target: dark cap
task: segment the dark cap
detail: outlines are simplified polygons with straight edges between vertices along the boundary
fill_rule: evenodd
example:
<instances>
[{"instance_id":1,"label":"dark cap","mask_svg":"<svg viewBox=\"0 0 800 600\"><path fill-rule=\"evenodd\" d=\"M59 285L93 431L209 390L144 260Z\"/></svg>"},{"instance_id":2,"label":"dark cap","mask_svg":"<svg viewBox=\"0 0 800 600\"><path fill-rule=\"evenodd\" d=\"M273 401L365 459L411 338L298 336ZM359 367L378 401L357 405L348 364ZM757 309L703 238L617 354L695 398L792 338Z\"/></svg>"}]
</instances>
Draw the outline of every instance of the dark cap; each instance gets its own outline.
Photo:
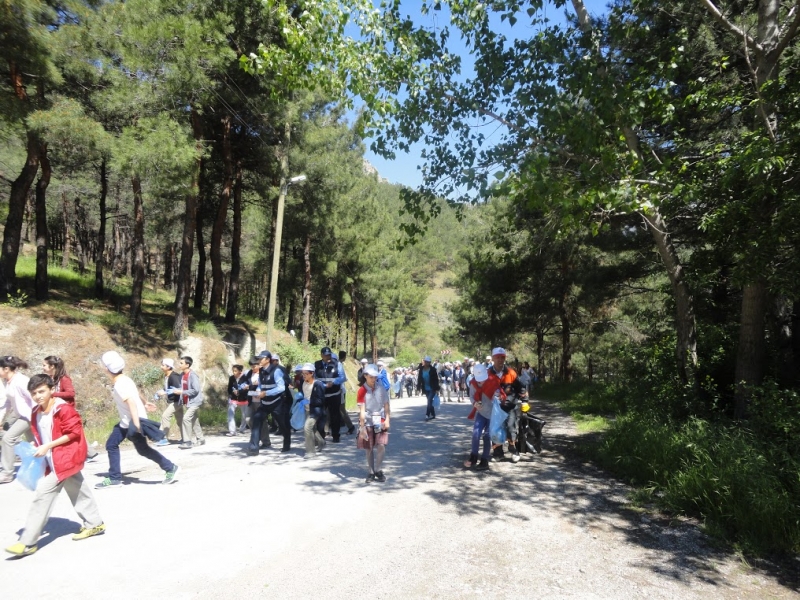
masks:
<instances>
[{"instance_id":1,"label":"dark cap","mask_svg":"<svg viewBox=\"0 0 800 600\"><path fill-rule=\"evenodd\" d=\"M324 355L332 355L332 349L326 346L321 349L321 354Z\"/></svg>"},{"instance_id":2,"label":"dark cap","mask_svg":"<svg viewBox=\"0 0 800 600\"><path fill-rule=\"evenodd\" d=\"M262 359L265 358L271 359L272 356L270 351L266 350L264 350L257 356Z\"/></svg>"},{"instance_id":3,"label":"dark cap","mask_svg":"<svg viewBox=\"0 0 800 600\"><path fill-rule=\"evenodd\" d=\"M259 364L261 361L262 360L258 357L256 356L249 358L249 365L253 366Z\"/></svg>"}]
</instances>

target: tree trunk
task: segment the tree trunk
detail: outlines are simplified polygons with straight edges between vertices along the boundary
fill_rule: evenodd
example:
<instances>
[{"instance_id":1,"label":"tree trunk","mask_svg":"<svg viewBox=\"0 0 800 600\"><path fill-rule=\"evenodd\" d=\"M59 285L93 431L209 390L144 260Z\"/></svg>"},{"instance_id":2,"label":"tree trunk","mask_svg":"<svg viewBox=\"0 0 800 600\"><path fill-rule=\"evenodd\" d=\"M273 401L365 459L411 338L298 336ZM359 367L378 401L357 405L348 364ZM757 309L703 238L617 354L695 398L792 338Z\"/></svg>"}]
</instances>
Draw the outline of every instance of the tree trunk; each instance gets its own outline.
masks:
<instances>
[{"instance_id":1,"label":"tree trunk","mask_svg":"<svg viewBox=\"0 0 800 600\"><path fill-rule=\"evenodd\" d=\"M231 244L231 266L229 282L227 306L225 321L231 323L235 322L238 309L240 277L240 254L242 230L242 188L243 172L241 161L237 161L233 197L233 234Z\"/></svg>"},{"instance_id":2,"label":"tree trunk","mask_svg":"<svg viewBox=\"0 0 800 600\"><path fill-rule=\"evenodd\" d=\"M193 174L192 188L185 200L184 225L181 246L181 255L178 275L175 305L175 319L173 327L173 337L177 340L183 339L188 331L189 299L191 288L191 274L194 240L194 234L196 227L197 203L199 192L199 180L203 167L202 151L203 147L202 125L200 116L195 107L191 107L191 121L197 154L197 158Z\"/></svg>"},{"instance_id":3,"label":"tree trunk","mask_svg":"<svg viewBox=\"0 0 800 600\"><path fill-rule=\"evenodd\" d=\"M397 343L398 333L399 327L397 323L394 324L393 335L393 346L392 350L393 354L393 358L397 356L397 349L398 341Z\"/></svg>"},{"instance_id":4,"label":"tree trunk","mask_svg":"<svg viewBox=\"0 0 800 600\"><path fill-rule=\"evenodd\" d=\"M349 344L350 354L353 358L356 358L357 354L358 315L355 292L355 284L351 284L350 297L351 295L351 343Z\"/></svg>"},{"instance_id":5,"label":"tree trunk","mask_svg":"<svg viewBox=\"0 0 800 600\"><path fill-rule=\"evenodd\" d=\"M742 297L742 308L736 366L735 418L742 418L746 417L749 400L751 394L750 387L761 384L764 371L765 341L765 319L767 300L767 283L762 279L744 286Z\"/></svg>"},{"instance_id":6,"label":"tree trunk","mask_svg":"<svg viewBox=\"0 0 800 600\"><path fill-rule=\"evenodd\" d=\"M542 375L542 370L545 364L544 351L544 330L538 329L536 332L536 342L537 364L537 372L541 378Z\"/></svg>"},{"instance_id":7,"label":"tree trunk","mask_svg":"<svg viewBox=\"0 0 800 600\"><path fill-rule=\"evenodd\" d=\"M62 258L61 267L66 270L69 266L70 253L71 245L71 228L69 216L70 212L68 202L68 196L65 189L62 193L62 217L63 235Z\"/></svg>"},{"instance_id":8,"label":"tree trunk","mask_svg":"<svg viewBox=\"0 0 800 600\"><path fill-rule=\"evenodd\" d=\"M652 236L659 254L666 268L668 277L670 281L676 305L675 323L677 336L676 355L679 376L683 383L695 382L697 362L696 331L696 324L693 301L693 297L685 280L684 270L667 230L666 224L657 210L653 210L651 215L644 215L644 220Z\"/></svg>"},{"instance_id":9,"label":"tree trunk","mask_svg":"<svg viewBox=\"0 0 800 600\"><path fill-rule=\"evenodd\" d=\"M173 286L175 256L176 252L175 244L171 242L168 243L164 253L164 278L163 283L165 290L172 290Z\"/></svg>"},{"instance_id":10,"label":"tree trunk","mask_svg":"<svg viewBox=\"0 0 800 600\"><path fill-rule=\"evenodd\" d=\"M120 217L119 215L120 211L121 193L119 182L116 187L113 235L112 271L112 277L118 276L121 270L122 248L122 235L119 221Z\"/></svg>"},{"instance_id":11,"label":"tree trunk","mask_svg":"<svg viewBox=\"0 0 800 600\"><path fill-rule=\"evenodd\" d=\"M561 325L562 348L561 369L561 377L562 381L567 382L571 381L572 369L572 365L571 360L572 356L571 339L571 322L568 305L569 301L569 291L565 290L561 296L559 304L559 308Z\"/></svg>"},{"instance_id":12,"label":"tree trunk","mask_svg":"<svg viewBox=\"0 0 800 600\"><path fill-rule=\"evenodd\" d=\"M97 241L98 249L95 265L95 287L94 294L96 299L102 299L104 295L104 278L105 256L106 233L108 184L106 159L103 157L100 167L100 184L101 186L99 204L100 214L100 221Z\"/></svg>"},{"instance_id":13,"label":"tree trunk","mask_svg":"<svg viewBox=\"0 0 800 600\"><path fill-rule=\"evenodd\" d=\"M311 269L311 229L309 228L306 234L306 239L304 249L304 270L303 305L302 327L301 342L306 344L309 338L310 324L311 300L311 286L312 282Z\"/></svg>"},{"instance_id":14,"label":"tree trunk","mask_svg":"<svg viewBox=\"0 0 800 600\"><path fill-rule=\"evenodd\" d=\"M3 246L0 255L0 301L5 300L10 293L16 292L16 267L20 246L23 219L28 193L38 171L40 162L38 141L33 133L29 131L27 135L27 154L26 161L19 176L12 184L9 196L9 208L3 236Z\"/></svg>"},{"instance_id":15,"label":"tree trunk","mask_svg":"<svg viewBox=\"0 0 800 600\"><path fill-rule=\"evenodd\" d=\"M378 352L377 329L377 309L375 306L373 309L373 316L371 332L371 337L372 363L376 365L378 358Z\"/></svg>"},{"instance_id":16,"label":"tree trunk","mask_svg":"<svg viewBox=\"0 0 800 600\"><path fill-rule=\"evenodd\" d=\"M143 198L140 178L135 174L132 178L134 219L133 244L133 262L132 273L133 277L130 306L130 319L133 324L140 324L142 320L142 296L145 278L144 257L144 221Z\"/></svg>"},{"instance_id":17,"label":"tree trunk","mask_svg":"<svg viewBox=\"0 0 800 600\"><path fill-rule=\"evenodd\" d=\"M196 218L196 234L198 257L198 262L194 295L194 308L199 310L203 308L206 291L205 284L207 256L204 243L203 230L203 224L202 211L198 211Z\"/></svg>"},{"instance_id":18,"label":"tree trunk","mask_svg":"<svg viewBox=\"0 0 800 600\"><path fill-rule=\"evenodd\" d=\"M36 261L35 284L35 296L37 300L43 301L48 299L49 288L48 277L48 252L49 238L47 220L46 192L51 178L51 167L47 153L47 144L40 144L40 155L41 173L35 189L36 231Z\"/></svg>"},{"instance_id":19,"label":"tree trunk","mask_svg":"<svg viewBox=\"0 0 800 600\"><path fill-rule=\"evenodd\" d=\"M209 311L211 319L218 319L220 315L224 288L224 276L222 266L222 238L225 225L234 182L234 167L230 139L231 117L227 114L222 120L222 138L221 143L224 175L219 198L219 204L216 217L212 229L210 255L212 274L211 292L209 306Z\"/></svg>"}]
</instances>

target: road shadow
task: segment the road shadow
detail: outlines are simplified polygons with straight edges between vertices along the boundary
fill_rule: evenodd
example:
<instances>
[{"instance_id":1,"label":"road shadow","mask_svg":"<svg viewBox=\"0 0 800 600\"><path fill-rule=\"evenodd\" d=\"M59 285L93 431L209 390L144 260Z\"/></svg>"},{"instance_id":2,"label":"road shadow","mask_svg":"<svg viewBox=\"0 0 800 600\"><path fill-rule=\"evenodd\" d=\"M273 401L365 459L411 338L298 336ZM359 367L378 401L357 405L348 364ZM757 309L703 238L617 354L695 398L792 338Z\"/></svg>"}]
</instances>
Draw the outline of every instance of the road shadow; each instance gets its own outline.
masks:
<instances>
[{"instance_id":1,"label":"road shadow","mask_svg":"<svg viewBox=\"0 0 800 600\"><path fill-rule=\"evenodd\" d=\"M39 550L50 544L57 539L64 536L76 534L80 531L81 526L78 522L58 517L50 517L47 521L41 536L36 544ZM17 531L17 535L21 535L23 530L22 528ZM20 557L13 556L8 560L14 560Z\"/></svg>"}]
</instances>

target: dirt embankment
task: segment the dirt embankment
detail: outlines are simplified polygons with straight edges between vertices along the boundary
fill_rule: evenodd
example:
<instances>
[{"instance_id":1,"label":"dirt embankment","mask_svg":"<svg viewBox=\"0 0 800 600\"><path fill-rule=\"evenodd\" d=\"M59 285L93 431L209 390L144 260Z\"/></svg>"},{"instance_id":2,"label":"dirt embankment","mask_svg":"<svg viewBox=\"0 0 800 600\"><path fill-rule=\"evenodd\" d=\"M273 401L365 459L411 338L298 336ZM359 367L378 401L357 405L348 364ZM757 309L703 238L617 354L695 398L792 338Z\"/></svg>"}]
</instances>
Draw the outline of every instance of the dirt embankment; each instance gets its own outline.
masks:
<instances>
[{"instance_id":1,"label":"dirt embankment","mask_svg":"<svg viewBox=\"0 0 800 600\"><path fill-rule=\"evenodd\" d=\"M201 376L209 403L223 402L227 381L229 365L238 358L235 351L249 353L249 344L227 343L206 338L190 337L178 344L146 328L136 329L129 327L123 318L110 318L106 315L96 318L77 304L74 311L46 310L35 308L18 309L0 305L0 354L17 356L28 362L29 368L23 372L29 375L40 372L41 363L46 356L55 355L63 359L76 390L76 402L89 430L102 429L116 414L111 402L110 386L104 370L99 364L100 355L109 350L117 350L126 359L126 371L137 383L143 394L151 395L163 383L159 366L160 360L165 357L175 358L187 354L193 357L195 367Z\"/></svg>"}]
</instances>

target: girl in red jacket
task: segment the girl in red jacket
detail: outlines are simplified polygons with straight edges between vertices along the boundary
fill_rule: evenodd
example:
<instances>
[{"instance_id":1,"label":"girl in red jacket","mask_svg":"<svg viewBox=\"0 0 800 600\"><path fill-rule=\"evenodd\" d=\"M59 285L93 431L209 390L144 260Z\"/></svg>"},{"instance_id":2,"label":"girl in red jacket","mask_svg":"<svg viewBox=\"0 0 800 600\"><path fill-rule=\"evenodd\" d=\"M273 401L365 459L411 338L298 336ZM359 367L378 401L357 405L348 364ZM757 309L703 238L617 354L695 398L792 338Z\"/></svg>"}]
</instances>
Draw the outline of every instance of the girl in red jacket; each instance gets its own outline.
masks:
<instances>
[{"instance_id":1,"label":"girl in red jacket","mask_svg":"<svg viewBox=\"0 0 800 600\"><path fill-rule=\"evenodd\" d=\"M73 540L81 540L105 533L105 526L101 518L90 487L85 481L81 472L86 458L87 447L80 416L72 404L54 396L55 383L49 375L40 374L31 377L27 387L36 405L32 412L31 427L37 447L34 456L46 458L45 474L36 484L36 494L23 531L18 542L8 547L6 551L18 557L26 556L36 552L38 540L47 521L53 505L63 487L76 511L84 523L79 532L73 536Z\"/></svg>"}]
</instances>

